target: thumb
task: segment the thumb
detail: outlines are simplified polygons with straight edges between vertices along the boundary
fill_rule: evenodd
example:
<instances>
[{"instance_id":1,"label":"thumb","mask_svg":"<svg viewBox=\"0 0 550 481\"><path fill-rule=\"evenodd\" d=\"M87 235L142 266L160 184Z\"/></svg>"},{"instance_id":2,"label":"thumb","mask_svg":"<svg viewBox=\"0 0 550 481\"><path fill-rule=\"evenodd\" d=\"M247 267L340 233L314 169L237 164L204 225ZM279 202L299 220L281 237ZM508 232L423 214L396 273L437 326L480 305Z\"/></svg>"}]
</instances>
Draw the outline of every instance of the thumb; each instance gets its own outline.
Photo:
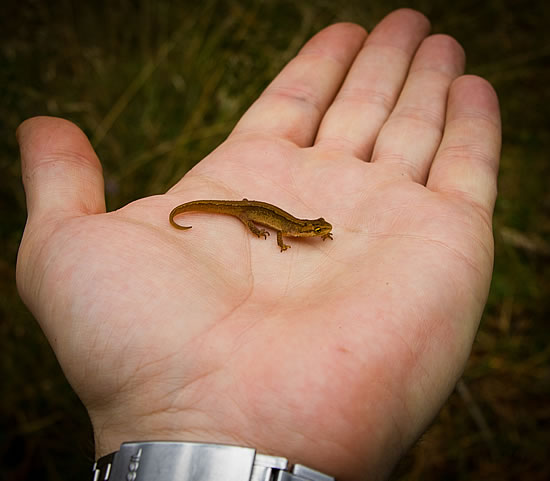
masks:
<instances>
[{"instance_id":1,"label":"thumb","mask_svg":"<svg viewBox=\"0 0 550 481\"><path fill-rule=\"evenodd\" d=\"M26 195L29 224L41 219L58 220L67 217L105 212L103 178L101 165L90 143L84 133L74 124L64 119L49 117L36 117L27 120L20 125L16 133L21 152L22 176Z\"/></svg>"}]
</instances>

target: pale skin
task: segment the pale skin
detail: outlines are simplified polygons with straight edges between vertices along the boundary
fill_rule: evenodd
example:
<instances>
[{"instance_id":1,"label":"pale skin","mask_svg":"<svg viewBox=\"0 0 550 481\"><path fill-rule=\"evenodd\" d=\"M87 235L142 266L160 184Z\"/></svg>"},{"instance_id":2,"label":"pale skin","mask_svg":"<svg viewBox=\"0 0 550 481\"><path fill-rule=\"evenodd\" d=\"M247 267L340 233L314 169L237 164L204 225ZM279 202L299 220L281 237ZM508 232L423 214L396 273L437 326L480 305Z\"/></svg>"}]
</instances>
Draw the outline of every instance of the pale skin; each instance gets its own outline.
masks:
<instances>
[{"instance_id":1,"label":"pale skin","mask_svg":"<svg viewBox=\"0 0 550 481\"><path fill-rule=\"evenodd\" d=\"M105 213L101 165L83 132L66 120L44 117L27 120L18 130L29 215L16 266L19 291L48 338L67 377L89 411L94 430L97 457L118 449L122 441L164 439L229 443L256 447L261 452L284 456L346 480L385 479L402 454L426 428L452 390L465 365L488 293L493 263L492 219L500 145L500 124L497 98L489 83L475 76L464 76L464 53L455 40L443 35L429 36L429 23L420 13L401 9L384 18L370 34L353 24L332 25L312 38L244 115L227 140L163 195L140 199L114 212ZM183 233L170 226L167 215L175 205L197 199L241 199L246 197L272 203L303 219L327 218L333 224L333 242L296 238L284 256L271 244L251 235L237 218L200 213L185 214L193 229Z\"/></svg>"}]
</instances>

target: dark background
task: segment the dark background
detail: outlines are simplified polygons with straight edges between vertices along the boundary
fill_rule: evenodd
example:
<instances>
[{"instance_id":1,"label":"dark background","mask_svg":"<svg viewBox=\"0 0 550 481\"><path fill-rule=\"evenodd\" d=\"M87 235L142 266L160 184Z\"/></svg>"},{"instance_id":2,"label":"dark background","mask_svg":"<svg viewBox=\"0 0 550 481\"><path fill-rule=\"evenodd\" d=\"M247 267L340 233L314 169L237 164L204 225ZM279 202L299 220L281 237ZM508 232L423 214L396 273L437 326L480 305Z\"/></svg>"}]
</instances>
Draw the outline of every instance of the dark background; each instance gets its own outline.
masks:
<instances>
[{"instance_id":1,"label":"dark background","mask_svg":"<svg viewBox=\"0 0 550 481\"><path fill-rule=\"evenodd\" d=\"M10 0L0 6L0 200L1 204L0 297L0 479L13 480L33 479L54 480L87 479L93 458L92 434L86 411L68 385L51 350L35 321L19 300L15 286L15 259L26 215L14 129L27 117L43 114L65 117L75 122L88 134L104 165L108 208L112 210L139 197L162 192L225 138L241 114L308 37L334 20L354 21L371 29L387 12L404 5L418 9L430 17L434 32L451 33L464 47L468 57L467 72L484 76L492 82L501 98L504 142L495 219L496 261L490 297L465 375L428 432L403 460L394 475L394 480L550 480L550 330L547 326L550 302L548 267L550 258L549 124L550 76L550 3L503 0L412 1L408 3L393 1L203 1L199 7L196 2L118 0L93 2Z\"/></svg>"}]
</instances>

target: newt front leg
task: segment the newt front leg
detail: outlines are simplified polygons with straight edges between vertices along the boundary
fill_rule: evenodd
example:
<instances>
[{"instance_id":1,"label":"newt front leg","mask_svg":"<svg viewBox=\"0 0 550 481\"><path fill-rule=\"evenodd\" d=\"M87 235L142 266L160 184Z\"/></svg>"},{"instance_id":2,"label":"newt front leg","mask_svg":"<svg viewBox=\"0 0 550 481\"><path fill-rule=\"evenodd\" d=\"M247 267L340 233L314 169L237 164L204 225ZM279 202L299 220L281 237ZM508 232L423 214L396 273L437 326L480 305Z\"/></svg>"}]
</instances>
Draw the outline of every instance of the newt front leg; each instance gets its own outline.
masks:
<instances>
[{"instance_id":1,"label":"newt front leg","mask_svg":"<svg viewBox=\"0 0 550 481\"><path fill-rule=\"evenodd\" d=\"M277 243L281 249L281 253L282 252L286 250L292 246L284 244L283 240L282 231L277 231Z\"/></svg>"}]
</instances>

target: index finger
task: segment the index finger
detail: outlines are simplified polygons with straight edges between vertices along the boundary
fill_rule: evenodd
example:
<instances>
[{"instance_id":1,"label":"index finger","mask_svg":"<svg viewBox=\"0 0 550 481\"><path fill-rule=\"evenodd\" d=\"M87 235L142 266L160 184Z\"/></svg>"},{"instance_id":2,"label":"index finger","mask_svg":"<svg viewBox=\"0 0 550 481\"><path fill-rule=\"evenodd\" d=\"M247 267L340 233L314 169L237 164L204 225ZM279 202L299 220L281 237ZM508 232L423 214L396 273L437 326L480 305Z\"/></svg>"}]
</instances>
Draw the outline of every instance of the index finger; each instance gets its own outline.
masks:
<instances>
[{"instance_id":1,"label":"index finger","mask_svg":"<svg viewBox=\"0 0 550 481\"><path fill-rule=\"evenodd\" d=\"M305 44L296 57L289 62L244 115L230 136L252 133L265 133L289 140L303 147L312 144L321 119L340 86L366 37L366 32L362 27L349 23L331 25L318 33Z\"/></svg>"}]
</instances>

